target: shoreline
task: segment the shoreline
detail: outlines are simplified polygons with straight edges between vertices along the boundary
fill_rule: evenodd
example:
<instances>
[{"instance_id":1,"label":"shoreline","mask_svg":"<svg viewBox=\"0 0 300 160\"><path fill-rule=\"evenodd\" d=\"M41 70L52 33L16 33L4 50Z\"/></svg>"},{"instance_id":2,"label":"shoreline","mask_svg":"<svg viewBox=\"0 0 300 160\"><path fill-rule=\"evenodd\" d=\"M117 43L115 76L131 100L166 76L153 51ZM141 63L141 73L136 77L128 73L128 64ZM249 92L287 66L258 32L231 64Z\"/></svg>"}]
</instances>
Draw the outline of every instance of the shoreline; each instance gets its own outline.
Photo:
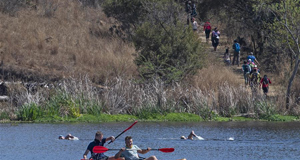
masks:
<instances>
[{"instance_id":1,"label":"shoreline","mask_svg":"<svg viewBox=\"0 0 300 160\"><path fill-rule=\"evenodd\" d=\"M258 121L281 122L300 122L300 118L296 116L285 116L277 114L271 116L266 118L260 118L240 116L227 117L215 116L211 119L202 119L199 115L188 113L168 113L164 115L159 114L155 114L151 116L142 118L143 117L138 117L133 115L121 114L112 115L106 114L97 115L83 114L76 118L62 117L58 117L60 116L38 118L33 121L17 121L6 119L0 120L0 123L75 123L79 122L90 123L113 122L132 122L136 120L142 122L207 122L228 122L233 121L237 122L252 121Z\"/></svg>"}]
</instances>

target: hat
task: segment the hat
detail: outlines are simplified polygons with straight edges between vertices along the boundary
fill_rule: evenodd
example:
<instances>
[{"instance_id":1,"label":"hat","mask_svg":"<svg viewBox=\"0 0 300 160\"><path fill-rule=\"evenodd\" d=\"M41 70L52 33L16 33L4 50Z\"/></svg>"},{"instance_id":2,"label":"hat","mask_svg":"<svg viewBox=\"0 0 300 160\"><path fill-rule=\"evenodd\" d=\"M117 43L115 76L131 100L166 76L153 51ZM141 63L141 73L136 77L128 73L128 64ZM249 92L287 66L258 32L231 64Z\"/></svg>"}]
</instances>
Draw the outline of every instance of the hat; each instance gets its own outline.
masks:
<instances>
[{"instance_id":1,"label":"hat","mask_svg":"<svg viewBox=\"0 0 300 160\"><path fill-rule=\"evenodd\" d=\"M253 52L250 52L251 55L253 55Z\"/></svg>"}]
</instances>

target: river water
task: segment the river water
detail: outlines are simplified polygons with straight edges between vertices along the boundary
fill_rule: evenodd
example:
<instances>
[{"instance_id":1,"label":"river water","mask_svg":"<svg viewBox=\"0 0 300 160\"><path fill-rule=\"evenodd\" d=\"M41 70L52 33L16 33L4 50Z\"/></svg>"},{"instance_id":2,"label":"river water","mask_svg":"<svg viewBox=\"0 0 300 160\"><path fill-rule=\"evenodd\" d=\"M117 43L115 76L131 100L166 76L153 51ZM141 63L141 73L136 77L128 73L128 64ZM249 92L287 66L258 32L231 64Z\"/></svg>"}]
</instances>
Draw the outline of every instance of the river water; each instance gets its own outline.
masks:
<instances>
[{"instance_id":1,"label":"river water","mask_svg":"<svg viewBox=\"0 0 300 160\"><path fill-rule=\"evenodd\" d=\"M300 159L300 122L215 122L177 123L161 122L157 123L139 122L112 143L105 146L110 149L118 149L124 146L124 137L128 135L133 136L133 142L141 148L175 148L174 153L165 153L158 151L153 151L141 156L146 157L154 155L160 160L174 160L184 158L188 160L196 160L247 159L251 160L264 159ZM7 160L80 160L89 142L93 140L96 131L99 130L103 132L105 137L113 135L116 136L133 123L119 123L68 123L58 124L24 123L17 124L13 123L0 124L0 160ZM204 138L206 140L181 140L180 135L188 136L191 130L194 130L196 134ZM69 133L80 138L76 141L62 140L58 140L58 135L65 135ZM110 156L114 155L117 151L107 151L106 155Z\"/></svg>"}]
</instances>

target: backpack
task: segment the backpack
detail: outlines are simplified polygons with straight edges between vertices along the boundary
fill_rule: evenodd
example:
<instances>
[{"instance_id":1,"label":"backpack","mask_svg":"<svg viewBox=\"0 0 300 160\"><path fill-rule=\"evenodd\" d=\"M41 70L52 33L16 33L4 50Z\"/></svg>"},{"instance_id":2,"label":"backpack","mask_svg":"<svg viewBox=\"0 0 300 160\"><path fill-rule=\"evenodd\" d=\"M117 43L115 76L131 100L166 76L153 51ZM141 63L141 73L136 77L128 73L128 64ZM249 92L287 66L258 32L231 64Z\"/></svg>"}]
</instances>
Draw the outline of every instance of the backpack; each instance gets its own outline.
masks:
<instances>
[{"instance_id":1,"label":"backpack","mask_svg":"<svg viewBox=\"0 0 300 160\"><path fill-rule=\"evenodd\" d=\"M244 70L244 72L250 72L251 70L250 66L246 64L245 64L243 68Z\"/></svg>"},{"instance_id":2,"label":"backpack","mask_svg":"<svg viewBox=\"0 0 300 160\"><path fill-rule=\"evenodd\" d=\"M255 82L257 82L258 78L258 73L253 73L252 77L252 81Z\"/></svg>"},{"instance_id":3,"label":"backpack","mask_svg":"<svg viewBox=\"0 0 300 160\"><path fill-rule=\"evenodd\" d=\"M269 84L269 81L267 77L264 77L263 80L264 85L265 84Z\"/></svg>"},{"instance_id":4,"label":"backpack","mask_svg":"<svg viewBox=\"0 0 300 160\"><path fill-rule=\"evenodd\" d=\"M212 34L214 39L219 39L219 35L217 31L213 31Z\"/></svg>"},{"instance_id":5,"label":"backpack","mask_svg":"<svg viewBox=\"0 0 300 160\"><path fill-rule=\"evenodd\" d=\"M240 51L240 45L237 43L235 43L235 51L238 52Z\"/></svg>"},{"instance_id":6,"label":"backpack","mask_svg":"<svg viewBox=\"0 0 300 160\"><path fill-rule=\"evenodd\" d=\"M211 26L208 24L207 23L206 30L211 30Z\"/></svg>"}]
</instances>

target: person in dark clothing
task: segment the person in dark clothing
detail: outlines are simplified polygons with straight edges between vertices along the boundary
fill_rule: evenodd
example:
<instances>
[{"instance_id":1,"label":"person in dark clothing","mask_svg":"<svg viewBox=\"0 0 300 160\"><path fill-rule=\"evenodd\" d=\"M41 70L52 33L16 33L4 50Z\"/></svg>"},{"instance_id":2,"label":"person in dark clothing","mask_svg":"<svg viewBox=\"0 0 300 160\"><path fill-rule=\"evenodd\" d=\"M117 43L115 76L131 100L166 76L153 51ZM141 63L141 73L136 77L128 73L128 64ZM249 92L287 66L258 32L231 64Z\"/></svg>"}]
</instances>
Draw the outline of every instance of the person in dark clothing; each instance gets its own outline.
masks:
<instances>
[{"instance_id":1,"label":"person in dark clothing","mask_svg":"<svg viewBox=\"0 0 300 160\"><path fill-rule=\"evenodd\" d=\"M95 137L94 141L90 142L90 143L87 148L87 149L84 154L83 157L85 159L87 159L87 155L90 151L91 153L91 158L93 158L93 160L117 160L113 157L109 157L104 155L104 153L95 153L93 152L93 148L96 146L102 146L108 141L113 141L115 140L114 136L111 136L107 138L103 138L103 136L102 132L98 131L97 131L95 135Z\"/></svg>"},{"instance_id":2,"label":"person in dark clothing","mask_svg":"<svg viewBox=\"0 0 300 160\"><path fill-rule=\"evenodd\" d=\"M188 26L190 22L192 19L192 15L191 17L192 13L192 5L191 1L186 1L186 5L185 3L186 7L187 17L187 24Z\"/></svg>"},{"instance_id":3,"label":"person in dark clothing","mask_svg":"<svg viewBox=\"0 0 300 160\"><path fill-rule=\"evenodd\" d=\"M267 75L263 75L265 76L260 80L260 86L262 86L263 91L266 96L267 96L269 87L269 84L271 84L271 82L269 78L268 79Z\"/></svg>"},{"instance_id":4,"label":"person in dark clothing","mask_svg":"<svg viewBox=\"0 0 300 160\"><path fill-rule=\"evenodd\" d=\"M213 30L211 38L213 49L214 47L214 51L216 51L217 47L219 44L220 33L217 28L217 27Z\"/></svg>"},{"instance_id":5,"label":"person in dark clothing","mask_svg":"<svg viewBox=\"0 0 300 160\"><path fill-rule=\"evenodd\" d=\"M209 40L209 36L211 31L211 26L209 22L206 22L204 25L204 29L206 37L206 42L210 41Z\"/></svg>"}]
</instances>

